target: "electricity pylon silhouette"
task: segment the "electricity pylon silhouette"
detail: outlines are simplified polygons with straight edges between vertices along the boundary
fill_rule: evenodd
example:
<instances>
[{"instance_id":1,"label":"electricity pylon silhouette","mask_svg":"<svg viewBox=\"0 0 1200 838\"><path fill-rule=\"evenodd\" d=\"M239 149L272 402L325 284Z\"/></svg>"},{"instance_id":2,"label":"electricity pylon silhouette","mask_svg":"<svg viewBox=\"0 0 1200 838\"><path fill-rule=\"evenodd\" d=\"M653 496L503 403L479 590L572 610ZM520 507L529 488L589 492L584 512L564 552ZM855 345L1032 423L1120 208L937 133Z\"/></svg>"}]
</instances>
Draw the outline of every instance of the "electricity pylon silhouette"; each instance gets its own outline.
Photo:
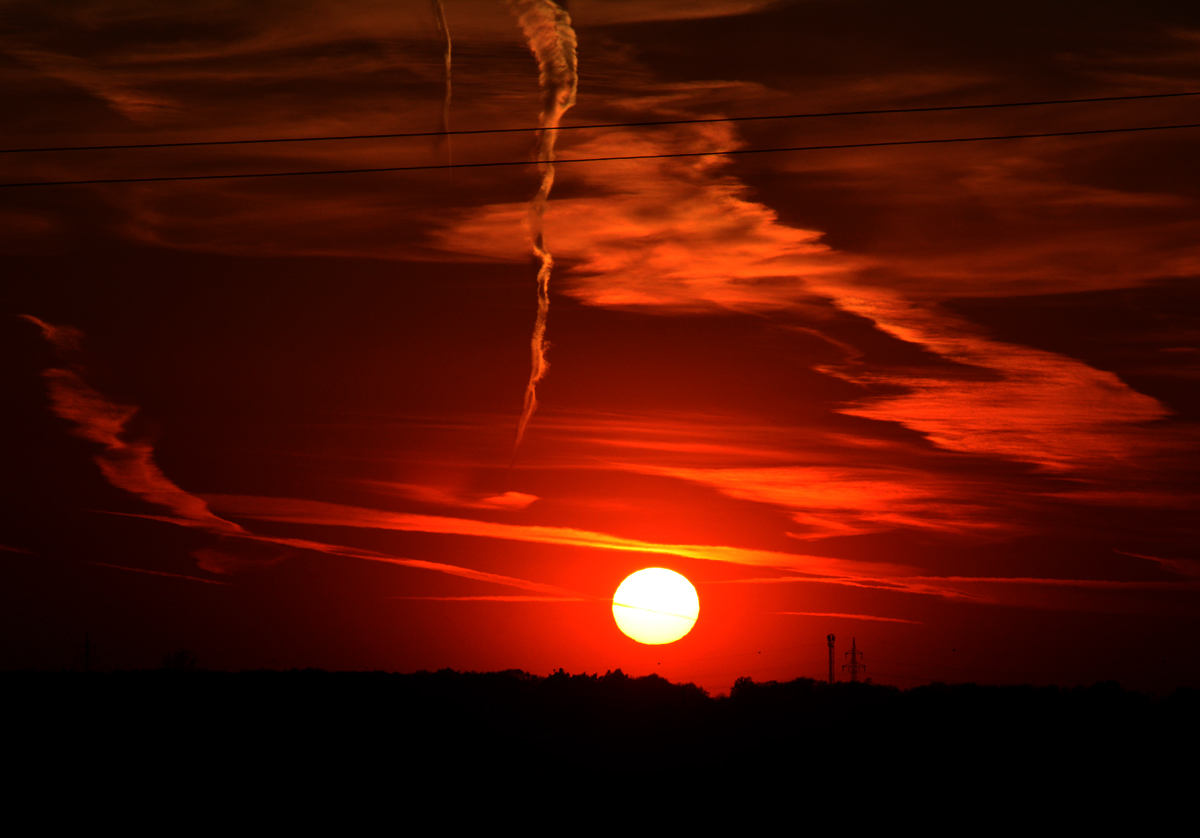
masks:
<instances>
[{"instance_id":1,"label":"electricity pylon silhouette","mask_svg":"<svg viewBox=\"0 0 1200 838\"><path fill-rule=\"evenodd\" d=\"M850 658L850 662L843 665L842 669L850 671L850 678L851 682L857 682L860 671L865 671L866 667L860 660L863 654L856 649L856 639L852 639L852 650L844 654Z\"/></svg>"}]
</instances>

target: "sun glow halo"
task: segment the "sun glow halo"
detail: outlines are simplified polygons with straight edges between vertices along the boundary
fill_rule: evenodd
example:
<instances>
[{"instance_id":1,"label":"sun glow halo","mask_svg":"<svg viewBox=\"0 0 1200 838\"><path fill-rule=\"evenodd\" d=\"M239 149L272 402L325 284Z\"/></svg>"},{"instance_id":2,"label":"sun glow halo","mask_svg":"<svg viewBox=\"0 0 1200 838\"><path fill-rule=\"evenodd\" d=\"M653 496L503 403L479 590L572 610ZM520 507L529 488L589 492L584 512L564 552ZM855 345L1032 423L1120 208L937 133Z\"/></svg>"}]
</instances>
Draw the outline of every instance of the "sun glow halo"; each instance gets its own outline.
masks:
<instances>
[{"instance_id":1,"label":"sun glow halo","mask_svg":"<svg viewBox=\"0 0 1200 838\"><path fill-rule=\"evenodd\" d=\"M680 639L692 629L698 616L699 604L697 591L683 575L668 569L655 567L640 570L627 577L618 588L613 597L613 612L616 623L623 633L640 643L655 645L670 643Z\"/></svg>"}]
</instances>

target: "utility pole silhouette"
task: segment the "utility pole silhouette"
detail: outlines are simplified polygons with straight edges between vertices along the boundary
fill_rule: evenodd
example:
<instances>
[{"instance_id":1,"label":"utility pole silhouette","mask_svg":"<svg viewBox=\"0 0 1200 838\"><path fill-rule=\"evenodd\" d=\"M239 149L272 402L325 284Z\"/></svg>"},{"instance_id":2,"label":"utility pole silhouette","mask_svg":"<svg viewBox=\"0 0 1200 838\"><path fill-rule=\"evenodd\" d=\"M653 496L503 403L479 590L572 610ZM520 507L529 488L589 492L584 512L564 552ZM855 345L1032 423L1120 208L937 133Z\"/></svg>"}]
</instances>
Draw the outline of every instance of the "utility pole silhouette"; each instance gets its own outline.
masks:
<instances>
[{"instance_id":1,"label":"utility pole silhouette","mask_svg":"<svg viewBox=\"0 0 1200 838\"><path fill-rule=\"evenodd\" d=\"M96 646L90 643L90 634L85 633L85 643L79 648L83 651L77 659L82 665L84 672L91 672L94 658L94 654L97 650Z\"/></svg>"},{"instance_id":2,"label":"utility pole silhouette","mask_svg":"<svg viewBox=\"0 0 1200 838\"><path fill-rule=\"evenodd\" d=\"M834 657L834 649L835 635L829 634L827 638L829 653L829 683L832 684L835 682Z\"/></svg>"},{"instance_id":3,"label":"utility pole silhouette","mask_svg":"<svg viewBox=\"0 0 1200 838\"><path fill-rule=\"evenodd\" d=\"M850 671L850 678L851 682L857 682L860 671L865 671L866 665L860 662L863 653L857 651L856 646L856 639L852 639L852 650L844 654L850 658L850 662L843 665L842 669Z\"/></svg>"}]
</instances>

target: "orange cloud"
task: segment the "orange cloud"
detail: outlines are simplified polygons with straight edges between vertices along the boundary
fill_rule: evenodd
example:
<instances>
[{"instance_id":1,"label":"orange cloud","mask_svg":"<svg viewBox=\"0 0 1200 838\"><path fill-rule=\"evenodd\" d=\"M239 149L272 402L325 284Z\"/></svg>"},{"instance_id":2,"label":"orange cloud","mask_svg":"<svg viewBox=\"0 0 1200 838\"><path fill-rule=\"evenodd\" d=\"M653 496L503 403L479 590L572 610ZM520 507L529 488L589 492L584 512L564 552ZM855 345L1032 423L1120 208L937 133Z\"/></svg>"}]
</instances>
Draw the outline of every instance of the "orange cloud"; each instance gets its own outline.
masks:
<instances>
[{"instance_id":1,"label":"orange cloud","mask_svg":"<svg viewBox=\"0 0 1200 838\"><path fill-rule=\"evenodd\" d=\"M980 603L992 603L991 598L975 593L969 593L953 587L939 586L922 581L923 577L867 578L826 578L795 575L779 577L753 577L749 578L711 581L706 584L834 584L843 586L875 589L903 593L921 594L949 599L970 600Z\"/></svg>"},{"instance_id":2,"label":"orange cloud","mask_svg":"<svg viewBox=\"0 0 1200 838\"><path fill-rule=\"evenodd\" d=\"M984 507L963 502L966 486L912 469L812 466L737 468L690 468L644 465L622 465L630 471L691 481L712 487L731 497L775 505L792 511L794 520L810 529L805 537L854 534L898 527L910 527L951 531L994 530L1001 526Z\"/></svg>"},{"instance_id":3,"label":"orange cloud","mask_svg":"<svg viewBox=\"0 0 1200 838\"><path fill-rule=\"evenodd\" d=\"M298 499L247 496L211 495L206 498L213 507L235 517L278 522L465 535L568 546L651 553L748 565L787 568L818 576L845 578L875 578L881 575L901 575L905 570L895 565L862 563L832 558L718 545L661 544L602 533L561 527L504 524L468 519L409 514Z\"/></svg>"},{"instance_id":4,"label":"orange cloud","mask_svg":"<svg viewBox=\"0 0 1200 838\"><path fill-rule=\"evenodd\" d=\"M1178 445L1178 441L1146 427L1170 414L1159 401L1135 391L1113 374L1058 354L993 340L948 314L920 307L884 290L825 286L824 290L844 309L871 319L880 330L979 372L956 374L874 371L854 366L823 369L852 382L899 385L909 389L903 395L876 397L842 409L842 413L898 423L924 434L932 443L946 449L1033 463L1047 470L1097 469L1106 471Z\"/></svg>"},{"instance_id":5,"label":"orange cloud","mask_svg":"<svg viewBox=\"0 0 1200 838\"><path fill-rule=\"evenodd\" d=\"M566 292L594 305L655 307L687 311L710 309L761 310L791 306L808 294L805 279L847 274L866 263L820 243L821 232L779 225L774 210L746 199L744 184L716 171L728 159L714 154L708 157L660 160L632 160L563 168L563 175L592 196L558 199L547 213L547 235L557 255L573 264ZM571 156L586 157L691 152L740 146L730 126L717 124L648 131L613 130L572 145ZM514 232L520 229L523 208L515 203L474 209L435 235L440 246L456 252L509 259L519 257Z\"/></svg>"},{"instance_id":6,"label":"orange cloud","mask_svg":"<svg viewBox=\"0 0 1200 838\"><path fill-rule=\"evenodd\" d=\"M78 368L51 368L42 373L47 382L53 413L75 425L72 434L103 446L103 450L93 458L108 483L153 504L167 508L190 525L221 533L242 533L240 527L213 514L203 500L179 488L164 475L153 459L153 445L143 441L127 441L124 437L129 422L139 408L114 403L85 383ZM28 314L20 316L39 327L46 339L63 358L78 352L83 334L70 327L54 326Z\"/></svg>"},{"instance_id":7,"label":"orange cloud","mask_svg":"<svg viewBox=\"0 0 1200 838\"><path fill-rule=\"evenodd\" d=\"M437 572L469 579L558 595L577 596L575 592L567 591L557 586L472 569L438 562L396 557L371 551L303 539L249 535L245 537L258 541L341 556Z\"/></svg>"},{"instance_id":8,"label":"orange cloud","mask_svg":"<svg viewBox=\"0 0 1200 838\"><path fill-rule=\"evenodd\" d=\"M588 598L580 597L523 596L518 595L508 596L500 595L492 596L483 595L479 596L399 596L387 597L391 599L438 601L475 601L500 602L577 602L592 601Z\"/></svg>"},{"instance_id":9,"label":"orange cloud","mask_svg":"<svg viewBox=\"0 0 1200 838\"><path fill-rule=\"evenodd\" d=\"M852 352L848 363L818 369L858 384L900 386L908 393L861 400L842 413L905 425L943 449L1030 463L1050 472L1113 472L1146 457L1194 443L1151 426L1170 414L1157 400L1134 390L1115 375L1067 356L994 340L936 305L941 296L1003 293L1006 281L1025 291L1034 275L1039 289L1079 290L1113 285L1092 280L1097 271L1067 259L1052 267L1062 277L1052 282L1044 274L1048 252L1093 254L1093 260L1123 265L1117 285L1141 282L1146 276L1191 274L1200 269L1200 252L1170 247L1168 261L1146 264L1146 242L1119 235L1096 238L1095 228L1051 230L1028 246L1002 253L976 249L947 258L958 259L955 269L941 270L943 255L910 249L879 258L836 251L821 242L822 233L783 224L769 206L750 200L743 183L721 171L727 159L717 155L683 160L638 160L562 168L581 194L558 202L546 222L556 252L571 263L567 292L598 306L634 306L681 312L720 308L738 311L766 311L797 306L818 296L847 312L872 320L879 330L959 365L957 370L897 370L871 365ZM1140 193L1067 182L1029 152L969 149L939 157L926 154L916 174L903 166L885 166L877 154L836 158L836 166L850 169L849 179L882 173L892 194L945 181L932 174L948 167L961 175L930 200L959 200L966 195L993 202L998 213L1030 205L1085 211L1186 207L1189 201L1169 193ZM742 146L733 128L727 124L667 128L650 131L611 130L573 145L574 156L670 153ZM464 213L435 236L445 249L494 258L515 258L520 206L503 204ZM1161 234L1173 241L1195 241L1181 233L1191 221ZM907 300L895 287L922 294ZM1045 153L1051 157L1069 146L1051 146Z\"/></svg>"},{"instance_id":10,"label":"orange cloud","mask_svg":"<svg viewBox=\"0 0 1200 838\"><path fill-rule=\"evenodd\" d=\"M698 19L746 14L772 6L772 0L572 0L569 7L573 17L582 25L605 25L617 23Z\"/></svg>"},{"instance_id":11,"label":"orange cloud","mask_svg":"<svg viewBox=\"0 0 1200 838\"><path fill-rule=\"evenodd\" d=\"M238 559L236 541L244 541L248 543L274 545L343 557L432 571L474 580L535 591L542 593L569 598L600 599L552 585L444 563L398 557L380 552L297 538L258 535L243 530L239 535L224 538L222 551L199 551L204 569L217 573L230 573L245 569L252 563ZM192 526L186 519L150 515L129 515L125 513L110 513L183 526ZM349 522L344 526L355 526Z\"/></svg>"},{"instance_id":12,"label":"orange cloud","mask_svg":"<svg viewBox=\"0 0 1200 838\"><path fill-rule=\"evenodd\" d=\"M9 46L4 52L32 66L46 75L81 89L103 101L122 115L132 120L141 121L162 111L177 106L171 100L139 90L134 81L134 74L98 64L78 57L31 47Z\"/></svg>"},{"instance_id":13,"label":"orange cloud","mask_svg":"<svg viewBox=\"0 0 1200 838\"><path fill-rule=\"evenodd\" d=\"M434 505L464 508L504 510L523 510L539 499L536 495L513 491L507 491L497 495L458 493L444 488L414 484L392 483L381 481L362 481L363 485L384 490L418 502Z\"/></svg>"},{"instance_id":14,"label":"orange cloud","mask_svg":"<svg viewBox=\"0 0 1200 838\"><path fill-rule=\"evenodd\" d=\"M990 340L969 325L927 303L922 305L870 284L861 271L868 263L818 244L819 234L780 225L771 209L745 199L740 183L717 173L718 158L691 161L628 161L616 187L604 186L614 175L599 166L576 175L603 196L561 202L552 221L557 248L576 263L570 292L595 305L634 305L689 309L719 306L734 309L770 309L794 304L807 295L822 295L844 310L871 319L880 330L960 364L988 371L994 375L904 374L852 364L823 370L856 383L904 385L910 393L864 401L841 412L904 424L943 448L1029 462L1054 471L1125 461L1171 444L1142 430L1142 426L1169 414L1156 400L1132 390L1114 375L1059 354ZM719 147L736 143L727 126L717 126L677 144L647 135L603 137L579 149L580 156L602 153L617 145L627 153L651 153L651 148ZM482 249L504 228L506 208L490 208L462 230ZM1082 201L1096 196L1070 193Z\"/></svg>"},{"instance_id":15,"label":"orange cloud","mask_svg":"<svg viewBox=\"0 0 1200 838\"><path fill-rule=\"evenodd\" d=\"M815 431L749 421L742 417L731 415L687 414L672 413L628 415L614 414L564 415L559 418L548 417L540 423L542 435L568 440L573 452L589 445L627 449L622 456L629 457L634 452L645 452L647 456L666 455L675 457L686 456L689 462L712 462L721 466L729 462L772 464L795 457L795 444L799 436L812 441ZM610 458L588 460L590 464L611 467ZM805 456L819 456L825 446L817 445Z\"/></svg>"},{"instance_id":16,"label":"orange cloud","mask_svg":"<svg viewBox=\"0 0 1200 838\"><path fill-rule=\"evenodd\" d=\"M1063 174L1080 142L1047 140L1016 153L1010 149L961 149L946 157L911 161L912 165L885 167L879 161L864 167L863 176L881 175L897 200L924 199L930 206L921 221L936 224L939 212L952 212L951 206L973 205L993 218L998 234L935 248L913 248L899 236L872 254L888 268L890 286L918 298L1022 295L1029 293L1064 293L1136 286L1158 277L1193 276L1200 270L1200 250L1195 243L1195 223L1189 216L1193 198L1165 191L1116 190L1073 181ZM1093 149L1098 143L1118 144L1125 140L1088 140ZM903 172L903 179L888 176L887 169ZM943 184L936 192L918 182Z\"/></svg>"}]
</instances>

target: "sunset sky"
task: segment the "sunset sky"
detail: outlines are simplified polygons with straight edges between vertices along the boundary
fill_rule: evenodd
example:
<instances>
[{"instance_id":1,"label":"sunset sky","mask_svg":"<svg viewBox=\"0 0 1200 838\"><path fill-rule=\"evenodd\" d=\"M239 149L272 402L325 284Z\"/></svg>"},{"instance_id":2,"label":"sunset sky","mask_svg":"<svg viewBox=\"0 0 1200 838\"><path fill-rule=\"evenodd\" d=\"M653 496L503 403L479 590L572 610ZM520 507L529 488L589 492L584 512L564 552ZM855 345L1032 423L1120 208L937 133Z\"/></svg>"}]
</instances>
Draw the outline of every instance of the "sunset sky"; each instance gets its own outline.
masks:
<instances>
[{"instance_id":1,"label":"sunset sky","mask_svg":"<svg viewBox=\"0 0 1200 838\"><path fill-rule=\"evenodd\" d=\"M0 154L0 224L4 522L0 537L0 668L71 668L87 632L104 668L149 667L182 646L207 668L452 669L655 673L722 692L743 674L761 680L827 676L826 634L836 634L839 668L854 638L875 682L1089 683L1109 678L1143 691L1200 685L1200 128L748 154L701 153L1200 124L1200 96L796 119L683 121L1200 92L1200 7L1195 2L798 0L571 0L555 28L550 0L442 0L451 53L449 98L439 6L429 1L11 0L0 7L1 148L19 149L412 133L420 137ZM692 580L701 604L694 630L669 646L640 646L616 629L610 598L630 572L665 566ZM544 251L551 256L544 375L518 447L538 301L538 165L556 100L563 127L664 122L557 132L556 157L639 159L559 164L544 206ZM3 184L439 166L411 171L48 186Z\"/></svg>"}]
</instances>

